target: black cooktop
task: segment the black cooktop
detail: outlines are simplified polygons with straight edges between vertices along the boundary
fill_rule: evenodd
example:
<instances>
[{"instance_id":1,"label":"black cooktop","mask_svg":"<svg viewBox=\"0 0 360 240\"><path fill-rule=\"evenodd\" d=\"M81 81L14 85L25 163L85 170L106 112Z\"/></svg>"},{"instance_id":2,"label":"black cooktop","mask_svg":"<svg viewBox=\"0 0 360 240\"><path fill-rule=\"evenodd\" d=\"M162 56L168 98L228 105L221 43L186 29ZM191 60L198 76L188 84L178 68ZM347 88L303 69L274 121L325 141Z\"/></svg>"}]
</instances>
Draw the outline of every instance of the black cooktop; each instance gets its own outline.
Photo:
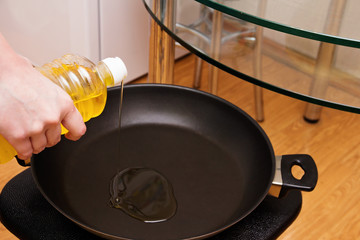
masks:
<instances>
[{"instance_id":1,"label":"black cooktop","mask_svg":"<svg viewBox=\"0 0 360 240\"><path fill-rule=\"evenodd\" d=\"M45 200L37 188L32 177L31 170L27 169L16 176L6 184L0 196L0 213L1 221L7 229L20 239L24 240L31 239L81 240L100 240L101 238L95 236L81 228L62 215ZM208 239L211 240L261 240L276 239L296 218L301 209L302 201L302 194L298 191L292 191L286 196L280 199L268 195L261 204L249 215L244 219L230 228L219 234Z\"/></svg>"}]
</instances>

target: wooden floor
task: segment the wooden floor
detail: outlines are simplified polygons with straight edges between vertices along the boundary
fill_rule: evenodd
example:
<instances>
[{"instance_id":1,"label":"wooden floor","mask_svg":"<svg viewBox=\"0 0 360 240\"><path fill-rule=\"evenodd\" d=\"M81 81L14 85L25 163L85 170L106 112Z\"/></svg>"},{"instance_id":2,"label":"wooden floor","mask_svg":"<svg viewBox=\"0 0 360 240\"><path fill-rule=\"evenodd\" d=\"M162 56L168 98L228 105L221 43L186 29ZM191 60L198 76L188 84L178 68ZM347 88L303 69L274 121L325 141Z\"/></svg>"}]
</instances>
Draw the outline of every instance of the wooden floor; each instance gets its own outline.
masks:
<instances>
[{"instance_id":1,"label":"wooden floor","mask_svg":"<svg viewBox=\"0 0 360 240\"><path fill-rule=\"evenodd\" d=\"M319 173L319 180L315 190L309 193L303 193L303 205L300 214L293 224L278 238L282 240L327 239L360 239L360 115L324 108L322 113L321 120L316 124L307 123L303 119L305 103L265 90L264 94L265 108L265 121L261 124L271 141L277 155L303 153L310 154L316 161ZM253 97L253 86L224 72L221 72L218 95L228 100L254 116ZM193 64L194 57L190 56L178 61L175 67L175 84L192 87ZM6 182L22 170L14 161L0 166L0 188L4 186ZM1 225L0 230L0 239L5 240L16 238ZM205 67L201 90L207 90L206 65ZM144 77L137 82L145 82ZM289 68L289 74L293 74Z\"/></svg>"}]
</instances>

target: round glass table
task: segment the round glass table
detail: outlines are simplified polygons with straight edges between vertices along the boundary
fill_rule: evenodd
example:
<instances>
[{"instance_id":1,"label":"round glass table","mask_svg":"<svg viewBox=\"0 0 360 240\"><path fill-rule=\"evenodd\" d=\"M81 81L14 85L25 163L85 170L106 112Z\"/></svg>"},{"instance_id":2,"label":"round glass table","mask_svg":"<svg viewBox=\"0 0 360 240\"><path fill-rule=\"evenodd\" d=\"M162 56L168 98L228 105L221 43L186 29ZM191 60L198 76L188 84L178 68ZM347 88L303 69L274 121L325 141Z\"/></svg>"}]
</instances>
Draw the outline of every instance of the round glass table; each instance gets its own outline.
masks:
<instances>
[{"instance_id":1,"label":"round glass table","mask_svg":"<svg viewBox=\"0 0 360 240\"><path fill-rule=\"evenodd\" d=\"M355 0L323 0L319 1L305 0L298 1L270 0L143 0L145 6L152 18L150 41L150 53L149 80L153 82L172 83L173 79L174 49L177 42L181 45L210 64L209 82L210 92L217 94L217 70L221 69L251 83L255 84L255 95L257 110L256 119L262 121L262 87L288 96L308 102L304 116L307 120L316 122L320 118L321 106L329 107L349 112L360 113L360 33L355 27L360 19L360 2ZM195 65L201 66L201 61Z\"/></svg>"}]
</instances>

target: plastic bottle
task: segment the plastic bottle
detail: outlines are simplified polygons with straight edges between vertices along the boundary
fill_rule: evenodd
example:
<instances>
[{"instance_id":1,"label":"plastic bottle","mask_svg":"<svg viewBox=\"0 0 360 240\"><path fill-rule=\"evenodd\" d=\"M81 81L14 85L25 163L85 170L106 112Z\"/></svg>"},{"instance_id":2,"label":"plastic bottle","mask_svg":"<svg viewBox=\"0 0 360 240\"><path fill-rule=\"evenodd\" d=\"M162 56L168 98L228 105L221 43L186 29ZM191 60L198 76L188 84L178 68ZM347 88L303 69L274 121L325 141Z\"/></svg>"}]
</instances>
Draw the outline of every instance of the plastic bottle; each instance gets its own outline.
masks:
<instances>
[{"instance_id":1,"label":"plastic bottle","mask_svg":"<svg viewBox=\"0 0 360 240\"><path fill-rule=\"evenodd\" d=\"M64 89L71 97L74 102L75 107L78 109L83 118L84 122L100 115L104 109L107 97L107 88L121 83L127 75L127 70L125 65L121 59L117 57L113 58L107 58L101 61L96 65L86 58L80 56L68 54L59 59L57 59L40 67L36 67L37 70L56 84ZM4 137L0 135L0 163L5 163L11 160L17 154L14 148L6 141ZM62 126L62 135L68 131Z\"/></svg>"}]
</instances>

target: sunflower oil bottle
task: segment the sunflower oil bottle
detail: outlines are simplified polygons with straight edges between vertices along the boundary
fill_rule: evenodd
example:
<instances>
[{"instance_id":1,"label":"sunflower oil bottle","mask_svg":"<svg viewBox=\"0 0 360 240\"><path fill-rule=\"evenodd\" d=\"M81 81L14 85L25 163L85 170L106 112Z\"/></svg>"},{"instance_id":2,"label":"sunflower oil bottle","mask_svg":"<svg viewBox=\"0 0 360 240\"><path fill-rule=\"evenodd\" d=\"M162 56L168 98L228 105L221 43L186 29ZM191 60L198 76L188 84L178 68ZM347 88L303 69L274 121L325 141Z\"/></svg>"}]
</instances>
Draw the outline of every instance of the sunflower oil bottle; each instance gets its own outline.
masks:
<instances>
[{"instance_id":1,"label":"sunflower oil bottle","mask_svg":"<svg viewBox=\"0 0 360 240\"><path fill-rule=\"evenodd\" d=\"M127 74L127 70L125 65L121 59L117 57L104 59L97 64L95 64L85 57L69 54L62 57L40 67L35 68L50 80L66 91L71 97L75 106L83 117L84 122L100 115L104 109L107 97L107 88L122 83ZM5 163L14 158L17 154L14 148L6 141L4 137L0 135L0 163ZM62 126L62 135L68 131Z\"/></svg>"}]
</instances>

